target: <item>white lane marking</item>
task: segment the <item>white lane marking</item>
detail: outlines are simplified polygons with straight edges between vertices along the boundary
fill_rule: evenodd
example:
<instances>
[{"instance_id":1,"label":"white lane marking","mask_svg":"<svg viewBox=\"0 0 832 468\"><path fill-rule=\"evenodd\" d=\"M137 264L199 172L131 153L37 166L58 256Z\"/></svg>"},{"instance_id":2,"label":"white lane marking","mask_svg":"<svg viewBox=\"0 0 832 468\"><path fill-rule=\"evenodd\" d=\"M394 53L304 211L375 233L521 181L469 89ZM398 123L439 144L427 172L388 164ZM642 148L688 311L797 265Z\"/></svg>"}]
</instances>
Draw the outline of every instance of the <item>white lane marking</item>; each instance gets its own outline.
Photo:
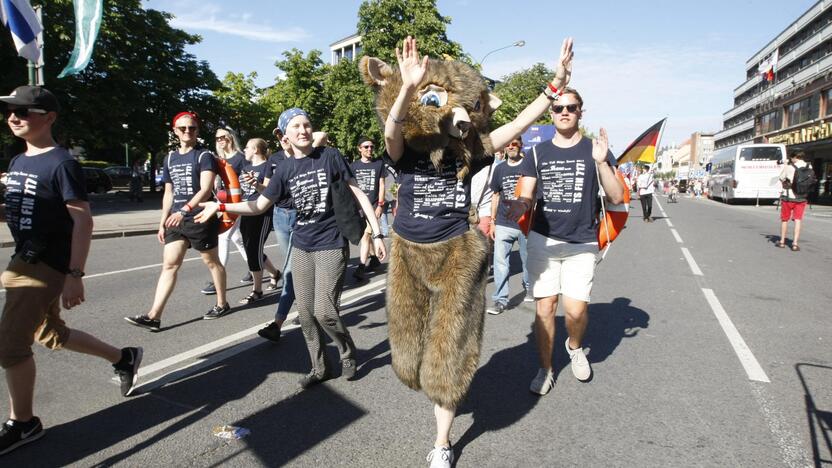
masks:
<instances>
[{"instance_id":1,"label":"white lane marking","mask_svg":"<svg viewBox=\"0 0 832 468\"><path fill-rule=\"evenodd\" d=\"M255 335L257 331L270 323L269 321L227 336L208 343L149 365L142 366L137 374L140 376L151 374L201 355L206 354L239 340ZM368 291L376 289L380 291L384 289L384 283L386 283L386 278L382 278L356 289L352 289L344 293L341 298L342 301L351 299ZM341 308L345 309L352 303L364 298L363 296L349 303L342 303ZM296 311L288 315L287 321L289 321L298 315ZM289 330L299 327L297 326L288 326L284 329ZM113 378L114 381L118 381L118 378Z\"/></svg>"},{"instance_id":2,"label":"white lane marking","mask_svg":"<svg viewBox=\"0 0 832 468\"><path fill-rule=\"evenodd\" d=\"M766 386L755 383L751 384L752 391L758 403L771 432L779 447L784 461L786 465L792 468L814 466L810 461L810 458L803 445L797 431L789 424L781 411L766 390Z\"/></svg>"},{"instance_id":3,"label":"white lane marking","mask_svg":"<svg viewBox=\"0 0 832 468\"><path fill-rule=\"evenodd\" d=\"M672 223L669 218L665 218L665 222L667 223L668 227L674 228L672 227L674 227Z\"/></svg>"},{"instance_id":4,"label":"white lane marking","mask_svg":"<svg viewBox=\"0 0 832 468\"><path fill-rule=\"evenodd\" d=\"M683 242L676 229L671 228L671 232L673 235L677 243L682 244Z\"/></svg>"},{"instance_id":5,"label":"white lane marking","mask_svg":"<svg viewBox=\"0 0 832 468\"><path fill-rule=\"evenodd\" d=\"M161 267L164 263L158 263L156 264L146 265L142 266L119 270L88 275L84 275L84 279L86 280L94 278L126 273L148 269ZM200 256L183 259L183 263L192 261L201 260L202 256ZM271 247L276 246L279 244L270 244L263 247ZM239 251L231 252L229 253L235 254L239 254ZM0 289L0 293L4 293L6 289Z\"/></svg>"},{"instance_id":6,"label":"white lane marking","mask_svg":"<svg viewBox=\"0 0 832 468\"><path fill-rule=\"evenodd\" d=\"M701 288L705 297L733 348L746 372L750 380L761 382L770 383L769 379L729 317L712 290L707 288Z\"/></svg>"},{"instance_id":7,"label":"white lane marking","mask_svg":"<svg viewBox=\"0 0 832 468\"><path fill-rule=\"evenodd\" d=\"M683 246L681 249L684 256L689 265L690 268L693 274L699 276L704 276L702 271L700 270L693 257L690 253L688 249Z\"/></svg>"}]
</instances>

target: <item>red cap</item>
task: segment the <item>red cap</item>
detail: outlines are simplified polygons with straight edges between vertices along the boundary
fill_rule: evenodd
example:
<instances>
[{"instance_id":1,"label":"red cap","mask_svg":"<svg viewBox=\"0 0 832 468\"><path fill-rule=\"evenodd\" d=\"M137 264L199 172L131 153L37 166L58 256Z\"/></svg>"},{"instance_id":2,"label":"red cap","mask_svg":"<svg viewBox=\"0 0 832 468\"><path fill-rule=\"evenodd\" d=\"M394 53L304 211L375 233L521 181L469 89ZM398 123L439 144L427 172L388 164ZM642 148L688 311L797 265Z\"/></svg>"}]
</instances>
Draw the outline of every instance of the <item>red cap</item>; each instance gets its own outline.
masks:
<instances>
[{"instance_id":1,"label":"red cap","mask_svg":"<svg viewBox=\"0 0 832 468\"><path fill-rule=\"evenodd\" d=\"M198 115L194 112L190 111L184 111L175 115L171 122L171 127L174 128L175 126L176 121L180 118L184 116L189 116L199 124L199 119Z\"/></svg>"}]
</instances>

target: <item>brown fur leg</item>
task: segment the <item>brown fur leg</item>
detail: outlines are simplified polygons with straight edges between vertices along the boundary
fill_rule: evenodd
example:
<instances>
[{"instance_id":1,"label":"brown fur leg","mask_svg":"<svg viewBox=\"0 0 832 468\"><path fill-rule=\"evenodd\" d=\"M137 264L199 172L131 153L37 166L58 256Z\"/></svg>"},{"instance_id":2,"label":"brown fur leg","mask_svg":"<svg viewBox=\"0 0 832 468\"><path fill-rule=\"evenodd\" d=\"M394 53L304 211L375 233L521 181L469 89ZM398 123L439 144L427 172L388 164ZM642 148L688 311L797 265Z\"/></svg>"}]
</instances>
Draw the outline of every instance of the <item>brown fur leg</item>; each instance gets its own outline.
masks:
<instances>
[{"instance_id":1,"label":"brown fur leg","mask_svg":"<svg viewBox=\"0 0 832 468\"><path fill-rule=\"evenodd\" d=\"M462 236L451 240L443 249L446 259L442 267L431 276L430 281L432 293L430 306L431 312L428 334L420 371L421 388L432 401L445 408L456 408L465 396L478 366L483 330L485 299L487 244L486 239L475 229Z\"/></svg>"},{"instance_id":2,"label":"brown fur leg","mask_svg":"<svg viewBox=\"0 0 832 468\"><path fill-rule=\"evenodd\" d=\"M422 267L421 263L408 255L412 249L407 247L416 245L402 239L393 232L390 254L386 300L388 327L393 369L400 380L409 387L415 390L420 390L419 373L423 354L425 330L429 317L429 301L430 293L422 281L411 271Z\"/></svg>"}]
</instances>

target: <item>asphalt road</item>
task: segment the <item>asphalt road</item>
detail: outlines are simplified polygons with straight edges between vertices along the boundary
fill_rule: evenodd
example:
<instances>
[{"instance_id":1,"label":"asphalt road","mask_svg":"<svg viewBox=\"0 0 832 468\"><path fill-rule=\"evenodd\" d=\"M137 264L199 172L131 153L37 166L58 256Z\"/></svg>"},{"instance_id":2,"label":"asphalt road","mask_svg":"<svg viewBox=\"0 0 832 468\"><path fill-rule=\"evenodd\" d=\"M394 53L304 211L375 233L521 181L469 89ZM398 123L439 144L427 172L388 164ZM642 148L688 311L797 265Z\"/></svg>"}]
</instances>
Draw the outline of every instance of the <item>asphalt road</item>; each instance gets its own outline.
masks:
<instances>
[{"instance_id":1,"label":"asphalt road","mask_svg":"<svg viewBox=\"0 0 832 468\"><path fill-rule=\"evenodd\" d=\"M634 211L626 229L597 270L586 343L595 376L586 384L572 378L562 344L566 338L562 315L557 316L556 386L548 396L538 397L527 392L538 366L531 328L533 307L522 302L519 273L512 277L513 308L500 316L487 316L481 365L451 433L459 466L808 466L832 463L829 442L832 420L832 329L828 316L832 299L828 280L832 271L832 219L813 218L806 223L799 253L774 247L779 225L775 207L729 206L705 200L684 199L669 206L662 197L654 211L658 221L648 224ZM273 317L275 295L214 322L200 319L214 302L198 292L209 274L192 253L182 269L159 334L129 326L121 317L145 312L151 302L162 253L153 236L95 240L87 269L87 303L63 314L68 323L118 346L141 345L145 350L139 395L121 399L109 364L87 356L34 348L39 374L35 408L48 430L44 439L0 459L1 466L280 466L422 466L433 441L433 416L430 401L400 384L391 370L383 301L384 271L362 284L347 283L342 312L360 350L357 382L337 378L307 391L298 391L296 380L309 369L308 356L299 330L291 326L278 346L261 340L254 331ZM229 263L230 299L235 302L246 295L248 288L237 283L246 267L235 253ZM252 430L241 441L216 438L211 429L224 423Z\"/></svg>"}]
</instances>

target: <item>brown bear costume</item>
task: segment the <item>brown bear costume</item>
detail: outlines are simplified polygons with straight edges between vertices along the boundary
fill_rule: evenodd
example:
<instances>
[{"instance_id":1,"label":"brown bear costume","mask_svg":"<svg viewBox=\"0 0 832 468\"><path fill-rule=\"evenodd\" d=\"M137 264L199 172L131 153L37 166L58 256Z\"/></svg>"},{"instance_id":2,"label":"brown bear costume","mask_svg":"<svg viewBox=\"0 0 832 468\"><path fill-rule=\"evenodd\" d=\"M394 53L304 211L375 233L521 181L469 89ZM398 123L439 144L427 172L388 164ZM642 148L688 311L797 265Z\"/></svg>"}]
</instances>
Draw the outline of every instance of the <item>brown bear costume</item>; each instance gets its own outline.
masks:
<instances>
[{"instance_id":1,"label":"brown bear costume","mask_svg":"<svg viewBox=\"0 0 832 468\"><path fill-rule=\"evenodd\" d=\"M465 395L477 368L482 341L487 273L488 241L477 229L470 229L465 233L444 241L429 243L410 242L393 232L386 301L393 369L401 381L412 389L421 390L435 403L446 408L456 408ZM489 133L489 118L500 102L489 91L481 75L471 67L461 62L430 60L427 74L418 87L434 86L447 94L444 105L429 106L415 98L407 107L402 129L405 146L419 157L431 161L437 171L455 170L457 179L463 181L494 160L485 154L493 154ZM365 81L375 91L377 112L383 126L402 85L401 73L376 58L362 57L359 67ZM460 131L453 137L449 129Z\"/></svg>"}]
</instances>

